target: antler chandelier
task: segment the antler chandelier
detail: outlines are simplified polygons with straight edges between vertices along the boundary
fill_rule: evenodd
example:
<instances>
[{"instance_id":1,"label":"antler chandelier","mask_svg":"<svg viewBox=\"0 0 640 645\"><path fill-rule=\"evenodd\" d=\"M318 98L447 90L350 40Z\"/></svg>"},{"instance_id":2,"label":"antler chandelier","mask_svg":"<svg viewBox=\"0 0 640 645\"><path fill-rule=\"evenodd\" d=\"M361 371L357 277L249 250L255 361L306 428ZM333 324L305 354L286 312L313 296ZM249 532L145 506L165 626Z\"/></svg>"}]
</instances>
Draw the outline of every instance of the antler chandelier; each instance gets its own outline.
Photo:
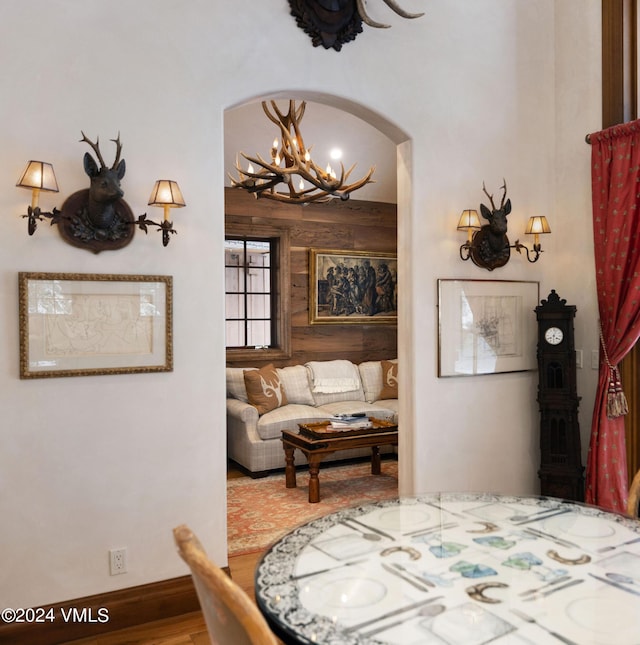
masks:
<instances>
[{"instance_id":1,"label":"antler chandelier","mask_svg":"<svg viewBox=\"0 0 640 645\"><path fill-rule=\"evenodd\" d=\"M258 155L251 157L240 151L241 156L250 163L244 170L237 161L236 166L238 178L229 175L233 187L243 188L258 198L265 198L288 203L304 204L314 202L326 202L333 198L348 200L350 193L372 182L371 178L376 166L371 167L365 177L351 184L346 183L355 165L354 163L346 172L341 161L339 177L329 164L324 168L317 165L311 158L311 147L306 147L300 129L300 124L306 108L306 102L301 102L297 107L295 101L290 100L288 113L282 113L274 101L270 102L271 112L267 103L262 101L262 107L267 117L280 128L281 140L274 139L271 151L271 163ZM279 186L283 186L283 191L275 190Z\"/></svg>"}]
</instances>

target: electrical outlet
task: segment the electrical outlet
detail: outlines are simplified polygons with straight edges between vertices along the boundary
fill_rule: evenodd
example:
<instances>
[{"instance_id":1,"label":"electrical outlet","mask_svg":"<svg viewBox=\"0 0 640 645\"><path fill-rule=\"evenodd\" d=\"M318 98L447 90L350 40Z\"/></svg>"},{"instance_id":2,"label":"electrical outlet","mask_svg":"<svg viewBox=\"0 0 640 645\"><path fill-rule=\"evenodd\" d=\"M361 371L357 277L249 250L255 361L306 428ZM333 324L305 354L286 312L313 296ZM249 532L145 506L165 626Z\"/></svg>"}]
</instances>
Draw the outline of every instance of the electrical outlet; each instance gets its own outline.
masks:
<instances>
[{"instance_id":1,"label":"electrical outlet","mask_svg":"<svg viewBox=\"0 0 640 645\"><path fill-rule=\"evenodd\" d=\"M591 355L591 368L595 370L599 370L599 350L592 350Z\"/></svg>"},{"instance_id":2,"label":"electrical outlet","mask_svg":"<svg viewBox=\"0 0 640 645\"><path fill-rule=\"evenodd\" d=\"M109 553L110 575L117 575L127 573L127 548L121 548L119 549L111 549Z\"/></svg>"},{"instance_id":3,"label":"electrical outlet","mask_svg":"<svg viewBox=\"0 0 640 645\"><path fill-rule=\"evenodd\" d=\"M576 349L576 367L580 370L583 366L583 351L582 349L578 349L577 351Z\"/></svg>"}]
</instances>

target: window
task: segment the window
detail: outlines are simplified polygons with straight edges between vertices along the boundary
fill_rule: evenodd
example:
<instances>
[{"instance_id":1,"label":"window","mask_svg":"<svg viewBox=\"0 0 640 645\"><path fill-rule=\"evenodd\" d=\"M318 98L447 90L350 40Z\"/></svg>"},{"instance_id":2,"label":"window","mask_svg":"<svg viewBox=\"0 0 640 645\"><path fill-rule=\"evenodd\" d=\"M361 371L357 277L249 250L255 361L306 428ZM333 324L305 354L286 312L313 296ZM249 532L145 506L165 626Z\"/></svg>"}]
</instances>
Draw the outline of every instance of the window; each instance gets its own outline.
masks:
<instances>
[{"instance_id":1,"label":"window","mask_svg":"<svg viewBox=\"0 0 640 645\"><path fill-rule=\"evenodd\" d=\"M225 238L225 271L226 347L243 347L265 348L271 346L272 339L276 340L271 313L274 309L274 291L273 287L271 258L275 253L277 243L273 240L262 240Z\"/></svg>"},{"instance_id":2,"label":"window","mask_svg":"<svg viewBox=\"0 0 640 645\"><path fill-rule=\"evenodd\" d=\"M289 246L286 232L270 227L245 227L236 225L227 227L225 239L225 327L227 356L228 360L245 360L249 358L264 360L289 356L289 291L288 286Z\"/></svg>"}]
</instances>

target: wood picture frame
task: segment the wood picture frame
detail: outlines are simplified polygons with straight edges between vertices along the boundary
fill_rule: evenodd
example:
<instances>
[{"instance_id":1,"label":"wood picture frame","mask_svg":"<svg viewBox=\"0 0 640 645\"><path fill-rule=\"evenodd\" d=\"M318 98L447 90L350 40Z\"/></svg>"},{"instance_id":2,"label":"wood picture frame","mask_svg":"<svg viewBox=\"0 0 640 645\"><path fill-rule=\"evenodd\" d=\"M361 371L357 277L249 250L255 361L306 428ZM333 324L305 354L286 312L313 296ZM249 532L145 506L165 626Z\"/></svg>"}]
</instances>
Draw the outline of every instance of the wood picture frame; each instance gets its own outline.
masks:
<instances>
[{"instance_id":1,"label":"wood picture frame","mask_svg":"<svg viewBox=\"0 0 640 645\"><path fill-rule=\"evenodd\" d=\"M173 371L172 295L172 276L20 272L19 282L20 379L37 378L121 374Z\"/></svg>"},{"instance_id":2,"label":"wood picture frame","mask_svg":"<svg viewBox=\"0 0 640 645\"><path fill-rule=\"evenodd\" d=\"M465 376L511 372L529 371L537 369L536 347L537 333L535 309L539 301L539 283L532 281L509 281L438 279L438 377Z\"/></svg>"},{"instance_id":3,"label":"wood picture frame","mask_svg":"<svg viewBox=\"0 0 640 645\"><path fill-rule=\"evenodd\" d=\"M311 248L309 252L309 324L382 324L393 325L397 324L397 256L392 253L369 251L355 251L320 249Z\"/></svg>"}]
</instances>

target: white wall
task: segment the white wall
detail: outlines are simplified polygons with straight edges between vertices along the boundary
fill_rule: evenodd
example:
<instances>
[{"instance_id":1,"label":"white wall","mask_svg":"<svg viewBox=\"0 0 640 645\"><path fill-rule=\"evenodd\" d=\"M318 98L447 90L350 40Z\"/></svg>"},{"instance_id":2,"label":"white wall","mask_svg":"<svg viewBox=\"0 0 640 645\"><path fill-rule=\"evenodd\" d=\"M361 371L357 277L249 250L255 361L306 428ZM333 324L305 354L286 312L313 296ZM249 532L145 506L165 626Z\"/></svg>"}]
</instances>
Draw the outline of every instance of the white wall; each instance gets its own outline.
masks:
<instances>
[{"instance_id":1,"label":"white wall","mask_svg":"<svg viewBox=\"0 0 640 645\"><path fill-rule=\"evenodd\" d=\"M172 546L171 528L183 520L193 525L215 560L226 563L223 303L223 117L225 109L260 97L288 91L350 109L371 121L399 145L398 195L402 309L399 332L403 384L402 488L405 492L444 489L536 492L537 453L536 373L452 379L436 378L436 278L539 279L543 297L553 288L578 307L578 347L595 348L592 260L590 255L588 149L582 137L599 126L599 1L587 0L431 0L422 19L408 22L389 14L383 3L369 8L373 17L392 20L391 30L366 30L340 53L315 49L288 13L286 0L242 6L199 0L114 0L107 4L93 0L4 0L0 13L0 57L5 63L0 81L0 173L6 188L0 195L5 227L0 242L0 403L2 413L0 461L0 552L7 555L0 570L0 604L10 606L42 604L178 576L186 573ZM174 372L164 374L19 381L18 377L17 271L166 274L175 276ZM55 232L44 225L28 239L22 214L30 196L13 186L28 158L54 162L63 198L88 184L80 163L86 147L78 143L81 130L106 142L120 130L128 170L122 186L135 214L149 210L145 204L154 179L168 177L180 182L188 205L173 217L179 233L164 250L155 234L137 237L125 250L95 256L62 243ZM520 238L529 214L547 214L553 230L541 261L531 266L518 256L493 275L457 259L462 237L454 229L460 209L480 203L482 182L495 191L506 176L513 205L509 234ZM129 574L108 576L107 549L124 546L129 548ZM590 421L593 378L583 370L580 377L583 432ZM424 0L403 0L408 11L425 8ZM42 207L60 203L45 196Z\"/></svg>"},{"instance_id":2,"label":"white wall","mask_svg":"<svg viewBox=\"0 0 640 645\"><path fill-rule=\"evenodd\" d=\"M570 10L574 3L558 2L556 10L556 99L555 146L556 170L554 181L556 223L553 230L558 233L555 249L556 257L550 286L577 308L575 323L576 347L583 349L583 368L578 370L578 392L582 397L580 408L583 460L585 467L598 374L591 366L591 354L599 350L598 313L594 265L590 172L591 147L585 143L585 135L602 129L601 23L599 3L585 4L584 11L575 13ZM581 53L579 59L574 56L576 46Z\"/></svg>"},{"instance_id":3,"label":"white wall","mask_svg":"<svg viewBox=\"0 0 640 645\"><path fill-rule=\"evenodd\" d=\"M538 491L537 469L539 464L537 396L537 373L511 374L455 379L435 378L437 323L435 278L465 278L539 280L542 299L554 288L569 303L578 305L577 344L587 358L597 343L590 207L589 149L584 142L584 133L600 128L599 5L573 2L504 2L454 3L441 24L435 24L428 51L409 55L410 60L440 60L439 64L419 68L416 85L426 93L418 111L412 115L421 121L409 127L414 140L412 216L408 222L401 218L399 246L410 250L413 300L404 299L403 322L413 322L412 344L399 350L405 365L415 356L411 379L414 395L414 444L400 456L416 455L413 485L404 478L404 490L491 490L518 494ZM461 263L456 257L461 238L451 231L462 208L475 207L482 200L481 185L485 180L490 192L497 191L505 176L513 206L509 227L511 239L523 238L524 224L530 215L547 214L554 235L542 238L544 253L539 263L531 265L515 253L507 267L489 273ZM587 369L579 373L580 417L585 456L597 373Z\"/></svg>"}]
</instances>

